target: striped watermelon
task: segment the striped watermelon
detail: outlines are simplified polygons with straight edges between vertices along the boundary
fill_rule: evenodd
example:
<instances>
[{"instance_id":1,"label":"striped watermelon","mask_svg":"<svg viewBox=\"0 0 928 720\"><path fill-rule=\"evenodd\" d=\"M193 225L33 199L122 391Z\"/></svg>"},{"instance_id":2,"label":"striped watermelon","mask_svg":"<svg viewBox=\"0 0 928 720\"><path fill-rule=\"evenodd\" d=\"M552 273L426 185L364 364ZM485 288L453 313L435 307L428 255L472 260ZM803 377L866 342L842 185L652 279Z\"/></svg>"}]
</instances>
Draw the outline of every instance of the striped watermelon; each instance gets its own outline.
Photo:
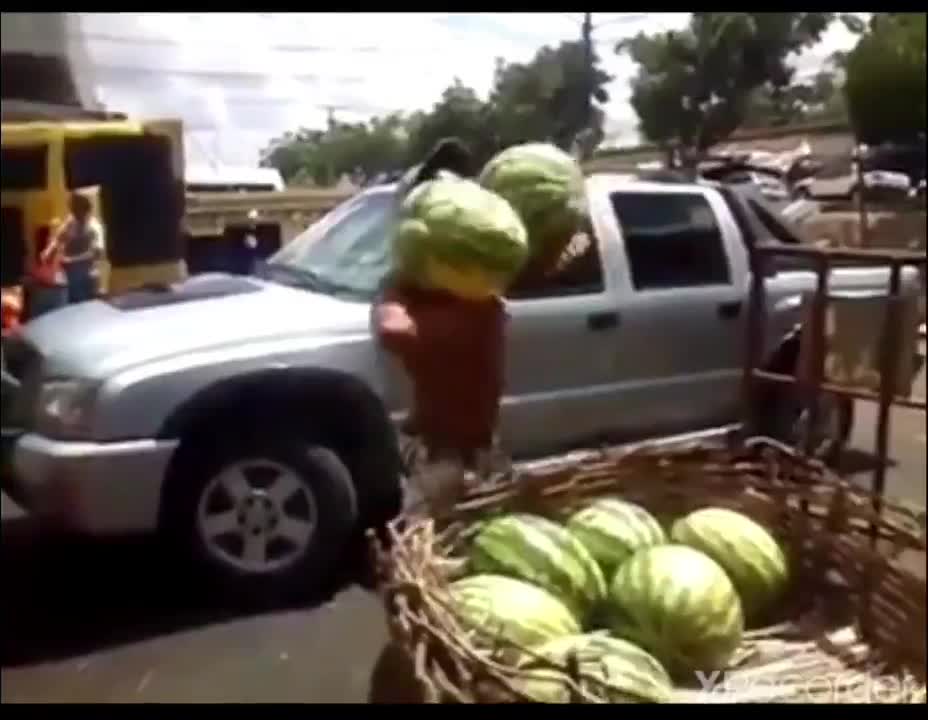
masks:
<instances>
[{"instance_id":1,"label":"striped watermelon","mask_svg":"<svg viewBox=\"0 0 928 720\"><path fill-rule=\"evenodd\" d=\"M563 601L583 621L593 609L601 603L607 592L606 581L597 563L579 540L563 527L552 521L539 516L517 513L494 519L488 522L474 539L470 555L470 566L473 572L505 575L533 583L547 590Z\"/></svg>"},{"instance_id":2,"label":"striped watermelon","mask_svg":"<svg viewBox=\"0 0 928 720\"><path fill-rule=\"evenodd\" d=\"M676 522L671 532L674 541L697 549L714 559L728 574L740 595L746 618L750 620L763 614L781 597L789 582L789 571L786 555L771 534L763 527L743 514L723 508L706 508L694 512Z\"/></svg>"},{"instance_id":3,"label":"striped watermelon","mask_svg":"<svg viewBox=\"0 0 928 720\"><path fill-rule=\"evenodd\" d=\"M587 548L600 565L607 577L611 577L618 566L639 549L667 542L665 532L657 520L641 506L615 498L604 498L594 502L573 514L565 525Z\"/></svg>"},{"instance_id":4,"label":"striped watermelon","mask_svg":"<svg viewBox=\"0 0 928 720\"><path fill-rule=\"evenodd\" d=\"M709 672L725 668L741 641L744 627L743 613L740 599L731 581L721 567L705 554L684 545L663 545L639 550L618 569L610 588L610 625L616 635L626 638L653 653L671 673L692 680L696 671Z\"/></svg>"},{"instance_id":5,"label":"striped watermelon","mask_svg":"<svg viewBox=\"0 0 928 720\"><path fill-rule=\"evenodd\" d=\"M467 628L488 633L487 639L500 637L520 648L531 647L561 636L580 633L580 625L565 605L548 592L532 584L508 577L495 575L474 575L459 580L448 586L453 607L463 625Z\"/></svg>"},{"instance_id":6,"label":"striped watermelon","mask_svg":"<svg viewBox=\"0 0 928 720\"><path fill-rule=\"evenodd\" d=\"M544 659L569 671L572 657L576 663L584 689L596 697L604 697L613 703L669 702L672 692L672 682L667 672L657 659L644 650L626 641L601 633L591 633L557 638L533 650ZM569 702L571 693L563 674L549 670L547 676L525 678L524 693L543 702ZM533 669L533 674L546 671ZM523 667L534 661L528 660Z\"/></svg>"}]
</instances>

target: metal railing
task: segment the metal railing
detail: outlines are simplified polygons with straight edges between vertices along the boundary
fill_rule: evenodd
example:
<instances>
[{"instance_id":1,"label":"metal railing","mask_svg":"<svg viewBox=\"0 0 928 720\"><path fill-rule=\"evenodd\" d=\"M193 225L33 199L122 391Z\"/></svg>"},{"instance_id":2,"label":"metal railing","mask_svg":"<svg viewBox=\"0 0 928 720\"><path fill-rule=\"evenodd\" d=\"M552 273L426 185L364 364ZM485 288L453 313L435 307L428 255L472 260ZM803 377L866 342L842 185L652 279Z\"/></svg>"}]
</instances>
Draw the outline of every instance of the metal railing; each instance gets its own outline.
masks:
<instances>
[{"instance_id":1,"label":"metal railing","mask_svg":"<svg viewBox=\"0 0 928 720\"><path fill-rule=\"evenodd\" d=\"M745 429L749 437L759 426L758 385L769 382L799 386L801 410L808 412L807 428L815 428L822 392L878 403L876 435L876 464L871 488L877 497L883 498L889 450L890 409L895 406L926 411L925 398L902 397L897 393L898 364L902 351L903 294L902 269L906 266L915 266L925 272L926 254L906 251L859 250L761 244L751 248L750 265L752 277L747 328L747 344L743 378ZM826 338L826 314L829 302L828 279L835 262L864 266L889 266L889 282L886 310L879 345L879 391L875 392L851 385L825 382ZM794 376L763 370L767 317L765 280L769 261L774 256L800 257L811 261L817 280L811 303L809 335L803 340L809 343L809 363L797 363ZM815 440L813 431L800 440L800 451L812 454Z\"/></svg>"}]
</instances>

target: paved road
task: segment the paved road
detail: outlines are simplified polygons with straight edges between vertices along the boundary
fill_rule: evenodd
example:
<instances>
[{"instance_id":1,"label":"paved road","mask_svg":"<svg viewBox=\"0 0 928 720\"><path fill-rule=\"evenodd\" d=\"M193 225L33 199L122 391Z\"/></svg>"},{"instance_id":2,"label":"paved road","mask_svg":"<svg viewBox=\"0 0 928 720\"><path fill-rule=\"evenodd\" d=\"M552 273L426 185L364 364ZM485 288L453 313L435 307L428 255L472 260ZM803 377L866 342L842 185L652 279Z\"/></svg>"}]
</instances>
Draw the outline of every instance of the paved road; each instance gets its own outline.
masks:
<instances>
[{"instance_id":1,"label":"paved road","mask_svg":"<svg viewBox=\"0 0 928 720\"><path fill-rule=\"evenodd\" d=\"M3 636L2 701L127 702L150 701L211 702L311 701L316 702L364 702L371 669L386 637L377 598L359 587L347 585L314 606L279 610L261 615L243 615L232 608L213 608L191 596L189 583L161 567L157 554L145 542L69 543L35 537L30 523L3 497ZM894 463L889 472L888 492L925 505L925 415L911 411L895 411L892 441ZM874 447L874 407L860 403L853 451L847 455L846 471L866 483L872 463L866 451ZM924 398L926 377L921 373L916 392Z\"/></svg>"}]
</instances>

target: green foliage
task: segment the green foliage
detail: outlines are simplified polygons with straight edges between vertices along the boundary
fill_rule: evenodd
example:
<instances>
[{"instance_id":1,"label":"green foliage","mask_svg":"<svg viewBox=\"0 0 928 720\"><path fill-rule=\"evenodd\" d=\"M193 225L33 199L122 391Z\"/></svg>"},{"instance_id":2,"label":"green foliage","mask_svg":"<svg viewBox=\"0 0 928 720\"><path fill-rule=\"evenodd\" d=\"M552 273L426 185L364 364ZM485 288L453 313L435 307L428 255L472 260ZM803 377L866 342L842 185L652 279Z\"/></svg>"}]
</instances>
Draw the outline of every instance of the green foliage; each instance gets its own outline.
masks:
<instances>
[{"instance_id":1,"label":"green foliage","mask_svg":"<svg viewBox=\"0 0 928 720\"><path fill-rule=\"evenodd\" d=\"M694 13L687 28L653 35L640 34L619 44L616 49L618 53L628 53L639 68L632 84L631 103L639 118L641 131L651 141L664 146L677 144L690 151L704 151L729 135L748 118L755 91L767 87L770 98L778 98L791 84L793 72L786 62L787 57L818 41L835 17L833 13Z\"/></svg>"},{"instance_id":2,"label":"green foliage","mask_svg":"<svg viewBox=\"0 0 928 720\"><path fill-rule=\"evenodd\" d=\"M493 109L488 103L480 99L472 89L461 84L460 80L455 79L454 83L444 91L441 98L429 112L420 112L411 116L407 122L408 138L405 154L405 165L412 165L420 162L441 139L454 136L462 140L481 164L491 157L496 150L498 141L492 131Z\"/></svg>"},{"instance_id":3,"label":"green foliage","mask_svg":"<svg viewBox=\"0 0 928 720\"><path fill-rule=\"evenodd\" d=\"M402 117L397 114L375 119L365 123L348 123L330 122L326 131L306 130L288 134L274 143L273 149L266 155L264 164L278 168L287 182L309 183L327 185L335 183L342 174L349 174L359 171L367 175L403 167L406 149L406 129Z\"/></svg>"},{"instance_id":4,"label":"green foliage","mask_svg":"<svg viewBox=\"0 0 928 720\"><path fill-rule=\"evenodd\" d=\"M887 141L911 142L926 130L926 15L922 13L875 13L868 29L845 59L846 77L845 92L851 121L860 139L871 144Z\"/></svg>"},{"instance_id":5,"label":"green foliage","mask_svg":"<svg viewBox=\"0 0 928 720\"><path fill-rule=\"evenodd\" d=\"M847 119L847 111L842 89L834 72L825 69L817 74L808 82L792 84L781 89L768 83L753 91L749 98L744 119L741 126L747 128L756 128L815 122L837 122Z\"/></svg>"},{"instance_id":6,"label":"green foliage","mask_svg":"<svg viewBox=\"0 0 928 720\"><path fill-rule=\"evenodd\" d=\"M264 164L278 168L287 182L309 182L319 185L331 185L341 176L359 171L368 178L383 172L395 172L418 162L443 138L457 136L467 145L480 165L501 149L521 142L536 141L553 142L568 150L576 143L588 154L602 138L603 112L594 106L592 110L592 128L588 121L586 100L588 93L600 103L609 100L604 87L612 78L595 66L592 75L587 75L582 42L564 42L557 46L541 48L530 62L508 64L499 59L489 99L484 100L457 79L429 110L404 116L397 114L357 124L331 122L326 130L302 130L275 140L265 155Z\"/></svg>"},{"instance_id":7,"label":"green foliage","mask_svg":"<svg viewBox=\"0 0 928 720\"><path fill-rule=\"evenodd\" d=\"M579 42L565 42L556 48L542 47L528 64L508 64L498 61L490 101L494 111L495 126L499 135L499 147L503 148L531 141L551 142L566 150L588 129L586 97L588 85L592 84L591 92L598 102L608 102L608 97L604 86L612 80L611 76L596 67L600 59L594 54L594 70L591 77L587 76L583 44ZM593 107L592 138L586 141L596 144L602 139L603 111Z\"/></svg>"}]
</instances>

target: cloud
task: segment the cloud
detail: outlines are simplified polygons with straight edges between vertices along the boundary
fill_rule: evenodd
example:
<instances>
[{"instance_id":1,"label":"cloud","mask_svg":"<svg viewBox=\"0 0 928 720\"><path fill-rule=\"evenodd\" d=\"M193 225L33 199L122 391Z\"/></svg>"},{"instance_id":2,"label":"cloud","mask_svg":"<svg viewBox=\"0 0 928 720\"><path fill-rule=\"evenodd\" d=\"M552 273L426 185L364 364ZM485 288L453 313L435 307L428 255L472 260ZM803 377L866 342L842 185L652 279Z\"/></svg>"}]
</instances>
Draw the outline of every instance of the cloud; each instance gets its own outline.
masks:
<instances>
[{"instance_id":1,"label":"cloud","mask_svg":"<svg viewBox=\"0 0 928 720\"><path fill-rule=\"evenodd\" d=\"M428 108L455 77L484 95L490 89L496 57L512 61L527 61L541 45L579 37L579 14L550 13L80 13L79 24L95 73L96 88L110 109L141 116L179 116L186 122L190 162L216 161L254 164L271 138L302 126L321 127L330 110L346 120L360 120L380 113ZM630 34L683 27L687 13L595 13L597 47L607 70L614 75L607 112L607 131L626 143L637 139L635 115L628 104L628 82L634 71L631 61L612 52L615 41ZM844 28L833 28L820 46L798 60L801 68L815 68L836 49L851 45Z\"/></svg>"}]
</instances>

